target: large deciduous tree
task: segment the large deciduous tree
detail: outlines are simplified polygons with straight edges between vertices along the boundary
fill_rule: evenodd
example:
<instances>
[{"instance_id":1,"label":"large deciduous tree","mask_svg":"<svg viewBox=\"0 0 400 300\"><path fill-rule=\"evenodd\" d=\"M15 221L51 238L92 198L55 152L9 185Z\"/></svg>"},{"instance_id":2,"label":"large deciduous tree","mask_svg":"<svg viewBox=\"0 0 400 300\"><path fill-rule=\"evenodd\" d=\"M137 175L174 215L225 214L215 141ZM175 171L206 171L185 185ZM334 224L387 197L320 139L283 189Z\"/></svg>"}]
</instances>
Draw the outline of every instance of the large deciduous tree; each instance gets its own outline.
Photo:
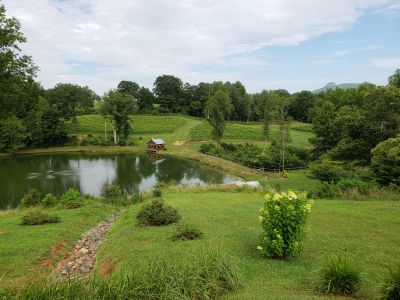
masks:
<instances>
[{"instance_id":1,"label":"large deciduous tree","mask_svg":"<svg viewBox=\"0 0 400 300\"><path fill-rule=\"evenodd\" d=\"M126 94L122 94L114 90L110 90L103 98L103 115L108 114L112 120L114 136L114 143L125 144L127 138L132 130L129 121L129 115L135 111L135 99L132 95Z\"/></svg>"},{"instance_id":2,"label":"large deciduous tree","mask_svg":"<svg viewBox=\"0 0 400 300\"><path fill-rule=\"evenodd\" d=\"M389 77L388 80L388 85L394 87L400 88L400 69L397 69L394 74Z\"/></svg>"},{"instance_id":3,"label":"large deciduous tree","mask_svg":"<svg viewBox=\"0 0 400 300\"><path fill-rule=\"evenodd\" d=\"M182 96L183 83L182 83L181 79L171 75L163 75L156 78L154 85L153 91L156 96L161 108L162 112L179 112L181 109L183 97Z\"/></svg>"},{"instance_id":4,"label":"large deciduous tree","mask_svg":"<svg viewBox=\"0 0 400 300\"><path fill-rule=\"evenodd\" d=\"M33 63L31 57L21 54L20 44L26 42L26 38L22 34L19 21L15 18L7 16L5 6L0 4L0 95L0 119L15 116L22 119L30 109L34 107L38 96L41 92L39 86L33 81L36 74L37 68Z\"/></svg>"},{"instance_id":5,"label":"large deciduous tree","mask_svg":"<svg viewBox=\"0 0 400 300\"><path fill-rule=\"evenodd\" d=\"M117 87L117 91L123 94L128 94L133 96L136 98L137 98L140 87L136 82L123 80L123 81L120 82Z\"/></svg>"},{"instance_id":6,"label":"large deciduous tree","mask_svg":"<svg viewBox=\"0 0 400 300\"><path fill-rule=\"evenodd\" d=\"M206 110L205 112L209 122L212 127L212 136L215 141L220 142L223 136L225 126L225 122L226 118L231 114L232 108L231 100L229 96L226 92L219 90L212 96L208 100L206 104Z\"/></svg>"}]
</instances>

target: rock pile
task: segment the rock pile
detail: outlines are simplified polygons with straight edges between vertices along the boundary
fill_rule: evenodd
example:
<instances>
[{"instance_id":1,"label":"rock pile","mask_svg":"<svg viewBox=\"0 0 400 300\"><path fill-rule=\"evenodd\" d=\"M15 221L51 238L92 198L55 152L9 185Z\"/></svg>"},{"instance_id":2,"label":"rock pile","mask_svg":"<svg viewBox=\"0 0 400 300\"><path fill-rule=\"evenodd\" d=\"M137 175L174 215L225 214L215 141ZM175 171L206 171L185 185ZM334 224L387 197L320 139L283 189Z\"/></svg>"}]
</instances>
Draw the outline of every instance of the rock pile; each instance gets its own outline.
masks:
<instances>
[{"instance_id":1,"label":"rock pile","mask_svg":"<svg viewBox=\"0 0 400 300\"><path fill-rule=\"evenodd\" d=\"M107 233L116 219L114 214L111 219L107 221L98 223L98 224L87 232L83 234L81 239L77 242L70 254L62 261L58 265L56 269L56 274L59 279L78 279L88 277L96 262L96 255L100 245L104 242Z\"/></svg>"}]
</instances>

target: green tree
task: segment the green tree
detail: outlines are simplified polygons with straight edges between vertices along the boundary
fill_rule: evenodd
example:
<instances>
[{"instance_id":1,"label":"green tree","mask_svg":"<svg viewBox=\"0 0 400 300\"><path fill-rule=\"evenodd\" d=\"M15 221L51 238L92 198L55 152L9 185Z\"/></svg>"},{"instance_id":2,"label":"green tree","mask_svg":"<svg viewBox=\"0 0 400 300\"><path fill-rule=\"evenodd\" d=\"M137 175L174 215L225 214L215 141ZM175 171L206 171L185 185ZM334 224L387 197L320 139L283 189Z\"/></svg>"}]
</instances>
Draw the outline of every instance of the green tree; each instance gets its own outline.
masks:
<instances>
[{"instance_id":1,"label":"green tree","mask_svg":"<svg viewBox=\"0 0 400 300\"><path fill-rule=\"evenodd\" d=\"M209 122L212 127L212 133L213 139L219 143L223 136L225 125L225 120L230 114L232 110L232 106L231 101L229 95L225 92L219 90L212 96L208 100L206 104L206 108L205 112Z\"/></svg>"},{"instance_id":2,"label":"green tree","mask_svg":"<svg viewBox=\"0 0 400 300\"><path fill-rule=\"evenodd\" d=\"M296 120L303 122L308 122L309 120L309 111L311 107L312 107L314 103L315 97L313 93L309 91L302 91L299 93L297 93L293 95L288 110L289 115L293 117Z\"/></svg>"},{"instance_id":3,"label":"green tree","mask_svg":"<svg viewBox=\"0 0 400 300\"><path fill-rule=\"evenodd\" d=\"M54 88L47 90L46 95L46 99L49 101L50 105L60 112L61 116L66 120L72 119L73 126L76 130L77 124L77 115L81 112L87 112L93 109L95 101L97 97L95 93L87 86L83 87L75 84L65 83L58 83Z\"/></svg>"},{"instance_id":4,"label":"green tree","mask_svg":"<svg viewBox=\"0 0 400 300\"><path fill-rule=\"evenodd\" d=\"M142 87L138 90L137 97L137 103L139 110L140 111L144 111L147 109L152 108L155 101L155 98L153 94L148 88Z\"/></svg>"},{"instance_id":5,"label":"green tree","mask_svg":"<svg viewBox=\"0 0 400 300\"><path fill-rule=\"evenodd\" d=\"M394 184L400 187L400 137L395 138L391 138L378 144L372 151L372 156L371 161L370 168L375 179L380 183L384 185Z\"/></svg>"},{"instance_id":6,"label":"green tree","mask_svg":"<svg viewBox=\"0 0 400 300\"><path fill-rule=\"evenodd\" d=\"M6 119L0 120L0 151L14 152L25 147L25 140L27 136L26 129L21 120L14 116Z\"/></svg>"},{"instance_id":7,"label":"green tree","mask_svg":"<svg viewBox=\"0 0 400 300\"><path fill-rule=\"evenodd\" d=\"M129 121L129 114L134 113L135 109L135 99L132 95L126 94L122 94L114 90L110 90L103 98L103 103L104 107L102 108L103 114L108 114L112 120L114 136L114 143L117 144L117 143L124 144L129 134L132 130Z\"/></svg>"},{"instance_id":8,"label":"green tree","mask_svg":"<svg viewBox=\"0 0 400 300\"><path fill-rule=\"evenodd\" d=\"M182 94L183 84L180 78L170 75L163 75L156 78L154 85L153 91L156 96L161 108L163 112L179 112L182 108Z\"/></svg>"},{"instance_id":9,"label":"green tree","mask_svg":"<svg viewBox=\"0 0 400 300\"><path fill-rule=\"evenodd\" d=\"M117 89L118 92L124 94L128 94L133 96L136 98L137 98L140 87L136 82L123 80L118 84Z\"/></svg>"},{"instance_id":10,"label":"green tree","mask_svg":"<svg viewBox=\"0 0 400 300\"><path fill-rule=\"evenodd\" d=\"M394 74L389 77L388 80L388 85L394 87L400 88L400 69L397 69Z\"/></svg>"},{"instance_id":11,"label":"green tree","mask_svg":"<svg viewBox=\"0 0 400 300\"><path fill-rule=\"evenodd\" d=\"M33 63L31 57L21 54L20 44L26 42L26 38L22 35L20 23L16 18L8 17L4 5L0 5L0 96L0 119L15 116L19 118L24 118L26 114L31 108L35 106L37 99L41 92L40 87L33 79L36 76L37 68Z\"/></svg>"}]
</instances>

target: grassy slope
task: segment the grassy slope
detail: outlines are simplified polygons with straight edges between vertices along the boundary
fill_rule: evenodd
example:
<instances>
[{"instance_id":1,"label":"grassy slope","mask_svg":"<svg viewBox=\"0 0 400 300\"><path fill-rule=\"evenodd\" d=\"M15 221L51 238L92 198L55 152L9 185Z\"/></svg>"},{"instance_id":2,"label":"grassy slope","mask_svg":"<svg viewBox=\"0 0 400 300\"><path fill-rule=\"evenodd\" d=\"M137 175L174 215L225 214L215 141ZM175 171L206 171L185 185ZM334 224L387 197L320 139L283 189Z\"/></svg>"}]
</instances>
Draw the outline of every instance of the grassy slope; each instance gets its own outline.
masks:
<instances>
[{"instance_id":1,"label":"grassy slope","mask_svg":"<svg viewBox=\"0 0 400 300\"><path fill-rule=\"evenodd\" d=\"M48 210L49 214L56 214L61 218L61 222L56 224L49 224L38 226L23 226L19 225L21 216L26 212L19 210L0 212L0 285L7 285L18 286L27 278L35 280L42 275L47 275L51 271L51 267L54 262L59 261L79 238L81 234L93 226L99 221L107 217L114 209L100 204L89 204L77 209L65 209L56 211Z\"/></svg>"},{"instance_id":2,"label":"grassy slope","mask_svg":"<svg viewBox=\"0 0 400 300\"><path fill-rule=\"evenodd\" d=\"M97 270L104 270L104 266L111 266L117 271L122 271L140 261L162 257L172 261L197 252L200 247L210 247L222 249L236 258L244 276L245 286L240 292L225 297L231 299L265 299L267 294L269 299L308 299L319 296L312 291L311 278L322 260L331 253L342 253L350 256L363 270L363 297L372 297L385 270L383 265L393 263L400 255L400 238L397 233L400 229L400 202L376 201L346 201L324 200L316 201L311 216L309 237L305 243L304 252L296 259L290 261L268 260L260 258L254 249L258 243L258 236L260 228L257 216L262 203L262 197L258 194L223 192L164 192L166 201L178 209L186 222L198 225L206 233L202 240L183 242L173 242L168 238L174 230L174 226L160 227L140 227L136 226L134 217L138 207L131 208L113 227L106 243L102 247L98 256Z\"/></svg>"}]
</instances>

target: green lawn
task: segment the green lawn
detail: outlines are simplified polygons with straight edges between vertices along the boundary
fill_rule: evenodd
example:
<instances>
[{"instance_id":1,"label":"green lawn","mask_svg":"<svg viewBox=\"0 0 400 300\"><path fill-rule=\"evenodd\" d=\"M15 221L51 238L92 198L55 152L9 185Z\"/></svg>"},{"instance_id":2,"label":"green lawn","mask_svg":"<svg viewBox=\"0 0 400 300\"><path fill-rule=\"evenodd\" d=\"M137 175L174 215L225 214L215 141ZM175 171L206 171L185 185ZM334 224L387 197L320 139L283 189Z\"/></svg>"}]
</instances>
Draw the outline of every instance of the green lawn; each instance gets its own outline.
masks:
<instances>
[{"instance_id":1,"label":"green lawn","mask_svg":"<svg viewBox=\"0 0 400 300\"><path fill-rule=\"evenodd\" d=\"M298 258L288 261L261 259L255 249L258 244L258 237L260 230L258 219L258 211L263 202L262 195L255 193L214 192L186 192L166 191L163 195L167 202L177 208L185 221L199 226L205 234L202 240L173 242L169 238L175 226L159 227L137 227L135 217L138 207L133 207L124 214L111 229L107 241L100 249L96 271L104 270L104 265L118 273L133 267L136 263L147 261L151 258L162 258L172 262L198 252L201 247L220 249L234 257L237 261L244 279L245 287L236 293L227 295L225 299L306 299L322 297L312 291L312 279L322 260L328 255L334 253L348 255L362 270L362 288L361 297L372 298L377 292L377 288L385 271L385 265L395 262L400 255L400 235L400 202L390 201L363 201L319 200L315 202L311 215L309 236L304 245L304 251Z\"/></svg>"},{"instance_id":2,"label":"green lawn","mask_svg":"<svg viewBox=\"0 0 400 300\"><path fill-rule=\"evenodd\" d=\"M61 219L60 223L35 226L23 226L19 225L21 216L26 212L19 210L0 212L0 286L18 286L24 283L25 279L36 280L42 276L46 276L51 272L53 264L62 259L65 254L70 250L72 246L80 237L80 235L96 224L96 223L110 215L115 209L99 204L94 203L85 205L79 209L45 210L50 214L58 215Z\"/></svg>"}]
</instances>

